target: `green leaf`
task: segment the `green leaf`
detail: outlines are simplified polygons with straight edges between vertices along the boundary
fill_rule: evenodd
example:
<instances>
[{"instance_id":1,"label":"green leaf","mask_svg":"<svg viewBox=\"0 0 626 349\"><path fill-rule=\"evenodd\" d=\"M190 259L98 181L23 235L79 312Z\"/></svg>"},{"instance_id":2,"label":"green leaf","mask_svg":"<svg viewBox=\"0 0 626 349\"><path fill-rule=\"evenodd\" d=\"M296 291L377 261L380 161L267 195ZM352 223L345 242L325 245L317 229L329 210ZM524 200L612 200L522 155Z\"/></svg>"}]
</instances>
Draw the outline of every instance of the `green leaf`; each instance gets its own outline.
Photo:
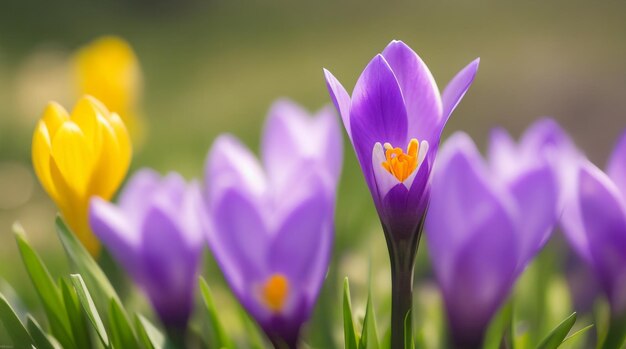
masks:
<instances>
[{"instance_id":1,"label":"green leaf","mask_svg":"<svg viewBox=\"0 0 626 349\"><path fill-rule=\"evenodd\" d=\"M512 327L512 323L513 311L512 301L509 301L498 313L491 322L488 328L483 345L483 349L496 349L500 348L502 340L506 331L507 331Z\"/></svg>"},{"instance_id":2,"label":"green leaf","mask_svg":"<svg viewBox=\"0 0 626 349\"><path fill-rule=\"evenodd\" d=\"M15 348L22 349L20 348L30 349L34 342L26 329L21 322L19 318L3 294L0 293L0 318Z\"/></svg>"},{"instance_id":3,"label":"green leaf","mask_svg":"<svg viewBox=\"0 0 626 349\"><path fill-rule=\"evenodd\" d=\"M379 348L377 328L374 309L373 304L371 290L371 284L368 288L368 298L362 333L359 345L359 349L377 349Z\"/></svg>"},{"instance_id":4,"label":"green leaf","mask_svg":"<svg viewBox=\"0 0 626 349\"><path fill-rule=\"evenodd\" d=\"M357 349L357 338L354 324L353 320L351 300L348 277L344 278L343 293L343 321L344 333L345 349Z\"/></svg>"},{"instance_id":5,"label":"green leaf","mask_svg":"<svg viewBox=\"0 0 626 349\"><path fill-rule=\"evenodd\" d=\"M34 318L30 315L28 315L27 320L27 327L30 334L34 342L37 349L62 349L59 343L48 337L48 335L42 330L40 326Z\"/></svg>"},{"instance_id":6,"label":"green leaf","mask_svg":"<svg viewBox=\"0 0 626 349\"><path fill-rule=\"evenodd\" d=\"M109 300L113 298L119 302L121 302L119 297L108 279L97 263L63 221L58 215L55 222L58 234L65 251L73 266L76 272L81 275L85 284L94 296L95 303L97 308L103 316L107 315L109 304Z\"/></svg>"},{"instance_id":7,"label":"green leaf","mask_svg":"<svg viewBox=\"0 0 626 349\"><path fill-rule=\"evenodd\" d=\"M13 225L13 229L18 247L25 267L39 297L42 302L51 330L53 334L65 348L75 348L76 346L71 337L71 333L69 321L66 314L60 291L57 287L44 263L39 256L26 241L24 230L18 223Z\"/></svg>"},{"instance_id":8,"label":"green leaf","mask_svg":"<svg viewBox=\"0 0 626 349\"><path fill-rule=\"evenodd\" d=\"M626 315L622 315L620 316L611 316L610 319L608 332L605 337L602 343L602 348L605 349L622 348L626 340Z\"/></svg>"},{"instance_id":9,"label":"green leaf","mask_svg":"<svg viewBox=\"0 0 626 349\"><path fill-rule=\"evenodd\" d=\"M597 344L596 348L601 348L606 338L609 331L610 317L610 308L608 303L604 298L600 297L595 302L593 311L594 315L594 319L596 331Z\"/></svg>"},{"instance_id":10,"label":"green leaf","mask_svg":"<svg viewBox=\"0 0 626 349\"><path fill-rule=\"evenodd\" d=\"M203 277L199 277L199 283L203 299L208 312L211 334L210 347L215 348L234 348L232 341L230 339L226 333L217 313L212 294L208 285Z\"/></svg>"},{"instance_id":11,"label":"green leaf","mask_svg":"<svg viewBox=\"0 0 626 349\"><path fill-rule=\"evenodd\" d=\"M122 307L115 298L110 300L109 320L112 345L114 348L125 349L127 348L132 349L139 348L136 336Z\"/></svg>"},{"instance_id":12,"label":"green leaf","mask_svg":"<svg viewBox=\"0 0 626 349\"><path fill-rule=\"evenodd\" d=\"M75 290L65 279L60 279L60 286L65 308L69 321L74 341L78 348L88 348L92 347L90 334L86 319L83 313L81 305Z\"/></svg>"},{"instance_id":13,"label":"green leaf","mask_svg":"<svg viewBox=\"0 0 626 349\"><path fill-rule=\"evenodd\" d=\"M563 341L566 337L571 329L574 325L576 321L576 313L574 312L553 329L544 339L537 347L537 349L553 349L558 348Z\"/></svg>"},{"instance_id":14,"label":"green leaf","mask_svg":"<svg viewBox=\"0 0 626 349\"><path fill-rule=\"evenodd\" d=\"M137 313L136 318L136 325L138 332L138 334L143 343L145 348L150 349L161 349L166 348L166 338L151 322L141 315Z\"/></svg>"},{"instance_id":15,"label":"green leaf","mask_svg":"<svg viewBox=\"0 0 626 349\"><path fill-rule=\"evenodd\" d=\"M415 349L415 344L413 340L413 330L411 325L412 323L411 319L412 313L410 309L405 316L404 325L404 332L405 336L404 341L404 348L407 349Z\"/></svg>"},{"instance_id":16,"label":"green leaf","mask_svg":"<svg viewBox=\"0 0 626 349\"><path fill-rule=\"evenodd\" d=\"M80 274L72 274L70 277L76 291L79 300L92 325L105 347L109 347L109 339L101 319L90 294Z\"/></svg>"},{"instance_id":17,"label":"green leaf","mask_svg":"<svg viewBox=\"0 0 626 349\"><path fill-rule=\"evenodd\" d=\"M246 334L248 347L252 349L263 349L267 346L264 344L264 340L257 325L250 317L246 311L241 307L239 307L238 311L242 322L244 327L244 330Z\"/></svg>"},{"instance_id":18,"label":"green leaf","mask_svg":"<svg viewBox=\"0 0 626 349\"><path fill-rule=\"evenodd\" d=\"M584 342L586 338L585 334L595 325L591 324L577 331L564 339L560 347L561 348L580 348Z\"/></svg>"}]
</instances>

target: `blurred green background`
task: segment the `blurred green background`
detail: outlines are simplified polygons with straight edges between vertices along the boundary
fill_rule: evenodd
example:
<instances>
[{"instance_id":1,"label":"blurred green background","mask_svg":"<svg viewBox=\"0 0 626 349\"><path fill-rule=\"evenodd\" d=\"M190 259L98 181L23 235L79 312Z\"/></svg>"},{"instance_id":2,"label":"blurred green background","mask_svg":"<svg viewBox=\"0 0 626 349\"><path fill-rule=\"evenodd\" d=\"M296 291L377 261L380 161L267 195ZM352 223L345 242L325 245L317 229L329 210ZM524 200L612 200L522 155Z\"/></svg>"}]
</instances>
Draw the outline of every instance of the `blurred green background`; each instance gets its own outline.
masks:
<instances>
[{"instance_id":1,"label":"blurred green background","mask_svg":"<svg viewBox=\"0 0 626 349\"><path fill-rule=\"evenodd\" d=\"M148 124L147 140L134 156L131 171L148 165L162 172L176 170L188 178L201 177L205 156L215 136L223 132L234 133L256 152L266 111L277 97L289 97L313 111L330 102L323 79L322 67L328 68L351 91L363 67L393 39L401 39L417 51L429 66L441 90L460 68L476 57L482 57L477 79L446 127L445 136L460 129L469 133L483 148L490 128L500 124L517 136L533 119L550 115L560 122L594 161L602 166L619 133L626 127L626 3L579 1L394 1L390 2L348 1L200 1L193 0L67 1L5 1L0 4L0 276L10 283L27 305L38 306L24 269L17 262L18 254L10 228L17 219L24 225L31 241L59 275L69 270L53 229L54 207L35 178L30 163L30 145L33 128L48 100L57 100L70 109L75 101L66 61L77 48L103 35L119 35L131 43L141 63L144 79L142 108ZM382 323L388 314L388 265L383 235L354 155L345 138L345 162L338 201L336 243L332 266L315 316L308 331L307 340L313 347L332 348L341 338L340 317L335 308L340 304L340 287L343 276L350 276L356 308L363 308L370 259L372 266L372 280ZM234 302L210 256L204 274L224 305L226 317ZM422 249L416 279L420 304L437 298ZM548 247L561 256L569 253L561 242Z\"/></svg>"}]
</instances>

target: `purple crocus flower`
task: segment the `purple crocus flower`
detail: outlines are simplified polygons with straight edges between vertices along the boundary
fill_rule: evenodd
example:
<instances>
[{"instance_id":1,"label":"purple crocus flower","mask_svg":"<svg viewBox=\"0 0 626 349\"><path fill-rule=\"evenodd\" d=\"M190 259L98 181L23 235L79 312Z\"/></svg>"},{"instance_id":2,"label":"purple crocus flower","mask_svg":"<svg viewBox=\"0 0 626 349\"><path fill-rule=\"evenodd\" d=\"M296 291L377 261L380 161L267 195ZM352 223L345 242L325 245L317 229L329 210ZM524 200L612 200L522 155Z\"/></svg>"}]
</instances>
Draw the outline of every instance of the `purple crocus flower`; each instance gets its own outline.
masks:
<instances>
[{"instance_id":1,"label":"purple crocus flower","mask_svg":"<svg viewBox=\"0 0 626 349\"><path fill-rule=\"evenodd\" d=\"M121 194L117 206L99 198L92 198L90 205L89 219L92 230L113 256L145 292L164 325L171 331L184 331L193 308L193 297L199 270L201 252L204 244L204 240L200 216L202 204L199 187L195 183L188 185L180 175L172 172L163 178L152 170L145 169L137 172L128 183Z\"/></svg>"},{"instance_id":2,"label":"purple crocus flower","mask_svg":"<svg viewBox=\"0 0 626 349\"><path fill-rule=\"evenodd\" d=\"M208 156L206 168L207 206L211 220L207 229L209 245L233 292L243 306L257 321L275 346L294 348L303 324L310 316L328 267L333 236L333 220L335 201L335 190L341 166L342 156L341 133L333 111L324 109L314 118L290 101L278 101L271 110L262 139L262 162L258 161L254 155L234 137L225 134L217 138Z\"/></svg>"},{"instance_id":3,"label":"purple crocus flower","mask_svg":"<svg viewBox=\"0 0 626 349\"><path fill-rule=\"evenodd\" d=\"M618 142L610 158L605 172L603 172L588 160L582 159L577 163L576 178L573 187L572 201L567 205L562 220L564 231L579 253L589 264L595 272L599 282L608 299L611 309L612 323L604 348L614 348L621 347L626 333L626 146L626 131Z\"/></svg>"},{"instance_id":4,"label":"purple crocus flower","mask_svg":"<svg viewBox=\"0 0 626 349\"><path fill-rule=\"evenodd\" d=\"M392 41L384 50L370 61L358 80L351 97L337 79L329 71L324 70L327 86L334 104L341 115L345 128L352 143L372 196L384 230L390 252L392 268L392 347L403 347L405 317L411 306L411 299L413 267L423 219L430 197L430 175L442 131L449 117L470 86L475 76L480 61L476 59L458 73L447 86L441 95L433 77L427 66L415 52L401 41Z\"/></svg>"},{"instance_id":5,"label":"purple crocus flower","mask_svg":"<svg viewBox=\"0 0 626 349\"><path fill-rule=\"evenodd\" d=\"M557 178L550 163L543 160L541 154L536 155L536 160L522 168L518 167L507 175L496 166L489 168L469 136L463 133L457 133L450 138L443 147L433 178L432 199L426 225L429 250L436 275L445 302L453 344L458 347L477 348L481 346L482 338L490 320L507 296L517 278L529 262L547 241L557 218L558 190Z\"/></svg>"}]
</instances>

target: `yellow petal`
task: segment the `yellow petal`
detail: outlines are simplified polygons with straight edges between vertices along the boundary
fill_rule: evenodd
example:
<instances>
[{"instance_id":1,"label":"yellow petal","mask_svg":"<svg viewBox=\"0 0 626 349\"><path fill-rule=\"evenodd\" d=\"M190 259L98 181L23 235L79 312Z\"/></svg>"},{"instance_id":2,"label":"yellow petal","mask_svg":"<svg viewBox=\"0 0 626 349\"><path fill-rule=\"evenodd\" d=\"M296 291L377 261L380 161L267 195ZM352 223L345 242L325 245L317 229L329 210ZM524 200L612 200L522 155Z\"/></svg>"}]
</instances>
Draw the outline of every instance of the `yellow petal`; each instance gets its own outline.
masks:
<instances>
[{"instance_id":1,"label":"yellow petal","mask_svg":"<svg viewBox=\"0 0 626 349\"><path fill-rule=\"evenodd\" d=\"M126 110L134 106L140 93L141 77L138 60L129 44L121 38L115 37L103 37L82 48L75 56L75 67L78 85L82 93L90 94L101 100L114 111Z\"/></svg>"},{"instance_id":2,"label":"yellow petal","mask_svg":"<svg viewBox=\"0 0 626 349\"><path fill-rule=\"evenodd\" d=\"M93 172L94 163L93 154L88 140L76 123L70 121L63 124L56 134L52 142L52 162L58 169L59 174L68 186L79 198L86 194L87 187ZM53 172L53 179L58 187L61 183L56 183ZM55 170L51 167L51 171Z\"/></svg>"},{"instance_id":3,"label":"yellow petal","mask_svg":"<svg viewBox=\"0 0 626 349\"><path fill-rule=\"evenodd\" d=\"M46 126L48 133L50 139L53 138L59 127L65 122L69 120L69 116L66 110L62 106L55 102L49 102L44 111L41 120Z\"/></svg>"},{"instance_id":4,"label":"yellow petal","mask_svg":"<svg viewBox=\"0 0 626 349\"><path fill-rule=\"evenodd\" d=\"M38 123L33 135L32 146L32 160L36 175L45 190L52 199L56 202L58 202L58 196L50 174L51 145L49 133L44 120L40 120Z\"/></svg>"},{"instance_id":5,"label":"yellow petal","mask_svg":"<svg viewBox=\"0 0 626 349\"><path fill-rule=\"evenodd\" d=\"M100 150L101 142L101 135L100 126L97 119L104 116L102 114L106 109L103 110L104 107L96 100L92 97L88 96L83 96L77 103L71 113L71 119L81 130L87 140L92 152L97 154Z\"/></svg>"},{"instance_id":6,"label":"yellow petal","mask_svg":"<svg viewBox=\"0 0 626 349\"><path fill-rule=\"evenodd\" d=\"M99 174L93 177L89 193L93 195L97 195L107 200L111 198L121 183L128 169L130 161L130 153L129 149L126 145L122 146L120 143L115 130L106 120L100 119L102 123L101 127L102 131L102 146L98 161L95 167L95 173ZM123 143L124 138L128 138L127 134L121 134Z\"/></svg>"}]
</instances>

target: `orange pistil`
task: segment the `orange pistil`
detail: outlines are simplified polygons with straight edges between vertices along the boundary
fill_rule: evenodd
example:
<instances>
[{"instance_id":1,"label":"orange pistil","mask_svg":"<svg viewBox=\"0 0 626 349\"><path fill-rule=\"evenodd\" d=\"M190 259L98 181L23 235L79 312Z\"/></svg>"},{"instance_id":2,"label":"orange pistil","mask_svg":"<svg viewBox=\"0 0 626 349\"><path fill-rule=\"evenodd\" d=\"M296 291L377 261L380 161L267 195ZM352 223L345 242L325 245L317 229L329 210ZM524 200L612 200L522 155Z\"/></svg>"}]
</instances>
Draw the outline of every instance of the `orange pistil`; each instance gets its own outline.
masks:
<instances>
[{"instance_id":1,"label":"orange pistil","mask_svg":"<svg viewBox=\"0 0 626 349\"><path fill-rule=\"evenodd\" d=\"M389 143L384 143L386 161L381 164L386 170L397 178L401 183L408 178L418 166L418 162L419 142L414 138L408 143L406 154L401 148L397 147L393 148Z\"/></svg>"},{"instance_id":2,"label":"orange pistil","mask_svg":"<svg viewBox=\"0 0 626 349\"><path fill-rule=\"evenodd\" d=\"M284 308L289 292L289 281L283 274L275 273L268 278L263 285L261 292L263 302L272 312L280 312Z\"/></svg>"}]
</instances>

